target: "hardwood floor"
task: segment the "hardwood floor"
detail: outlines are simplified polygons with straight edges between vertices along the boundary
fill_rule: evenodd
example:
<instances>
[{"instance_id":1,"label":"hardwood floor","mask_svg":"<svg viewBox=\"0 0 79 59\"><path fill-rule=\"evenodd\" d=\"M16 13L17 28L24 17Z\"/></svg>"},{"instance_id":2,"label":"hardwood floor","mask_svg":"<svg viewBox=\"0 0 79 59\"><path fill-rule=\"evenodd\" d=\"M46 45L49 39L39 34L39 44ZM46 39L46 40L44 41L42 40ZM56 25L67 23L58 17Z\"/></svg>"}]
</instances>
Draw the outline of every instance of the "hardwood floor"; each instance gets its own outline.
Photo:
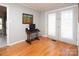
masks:
<instances>
[{"instance_id":1,"label":"hardwood floor","mask_svg":"<svg viewBox=\"0 0 79 59\"><path fill-rule=\"evenodd\" d=\"M37 40L33 41L31 45L25 42L25 41L14 45L9 47L1 48L0 51L0 56L77 56L78 55L77 52L77 46L72 45L57 41L53 41L48 38L44 37L40 37L40 40Z\"/></svg>"}]
</instances>

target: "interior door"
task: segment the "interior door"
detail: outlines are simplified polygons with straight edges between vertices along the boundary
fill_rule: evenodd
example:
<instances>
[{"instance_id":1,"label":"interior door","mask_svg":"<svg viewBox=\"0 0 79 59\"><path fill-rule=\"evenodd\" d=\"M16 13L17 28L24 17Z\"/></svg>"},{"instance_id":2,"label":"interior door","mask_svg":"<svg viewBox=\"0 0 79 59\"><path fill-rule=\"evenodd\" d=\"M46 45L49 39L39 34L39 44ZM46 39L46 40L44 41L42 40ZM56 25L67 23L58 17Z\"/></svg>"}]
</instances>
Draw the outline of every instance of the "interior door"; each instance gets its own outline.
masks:
<instances>
[{"instance_id":1,"label":"interior door","mask_svg":"<svg viewBox=\"0 0 79 59\"><path fill-rule=\"evenodd\" d=\"M48 15L48 35L50 38L54 38L55 39L57 35L55 34L57 33L56 28L56 13L51 13L49 14Z\"/></svg>"}]
</instances>

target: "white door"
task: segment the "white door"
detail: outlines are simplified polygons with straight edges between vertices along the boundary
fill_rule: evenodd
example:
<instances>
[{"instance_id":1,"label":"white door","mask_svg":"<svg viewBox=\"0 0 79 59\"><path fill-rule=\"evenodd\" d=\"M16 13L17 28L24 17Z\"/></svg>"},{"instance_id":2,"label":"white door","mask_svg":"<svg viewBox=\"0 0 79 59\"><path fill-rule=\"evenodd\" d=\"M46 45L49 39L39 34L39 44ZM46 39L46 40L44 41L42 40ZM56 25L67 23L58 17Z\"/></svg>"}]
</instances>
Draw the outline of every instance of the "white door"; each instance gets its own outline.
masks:
<instances>
[{"instance_id":1,"label":"white door","mask_svg":"<svg viewBox=\"0 0 79 59\"><path fill-rule=\"evenodd\" d=\"M61 27L60 25L61 32L60 30L61 34L60 32L61 36L61 39L59 40L61 40L68 43L74 43L75 42L74 39L74 22L75 24L74 20L74 16L73 13L74 15L73 11L74 13L73 9L68 9L70 10L65 10L61 12Z\"/></svg>"},{"instance_id":2,"label":"white door","mask_svg":"<svg viewBox=\"0 0 79 59\"><path fill-rule=\"evenodd\" d=\"M59 11L55 13L49 13L48 16L48 37L51 38L59 40L65 42L73 44L77 43L76 42L75 39L76 41L76 30L77 32L76 25L77 24L76 21L75 17L77 16L74 16L75 13L73 8L69 8L69 9Z\"/></svg>"},{"instance_id":3,"label":"white door","mask_svg":"<svg viewBox=\"0 0 79 59\"><path fill-rule=\"evenodd\" d=\"M56 13L52 13L48 14L48 35L50 38L54 38L55 40L56 36Z\"/></svg>"}]
</instances>

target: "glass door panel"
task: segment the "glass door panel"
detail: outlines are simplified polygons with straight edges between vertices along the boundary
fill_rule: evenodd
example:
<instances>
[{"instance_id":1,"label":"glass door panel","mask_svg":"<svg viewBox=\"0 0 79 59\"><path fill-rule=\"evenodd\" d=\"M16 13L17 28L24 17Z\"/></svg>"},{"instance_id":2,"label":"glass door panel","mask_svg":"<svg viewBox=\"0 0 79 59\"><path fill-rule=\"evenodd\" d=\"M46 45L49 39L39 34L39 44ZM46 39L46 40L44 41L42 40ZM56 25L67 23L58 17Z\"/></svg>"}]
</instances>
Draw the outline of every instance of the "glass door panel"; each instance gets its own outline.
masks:
<instances>
[{"instance_id":1,"label":"glass door panel","mask_svg":"<svg viewBox=\"0 0 79 59\"><path fill-rule=\"evenodd\" d=\"M54 37L56 36L56 13L50 13L52 14L48 14L48 35Z\"/></svg>"},{"instance_id":2,"label":"glass door panel","mask_svg":"<svg viewBox=\"0 0 79 59\"><path fill-rule=\"evenodd\" d=\"M61 38L72 40L73 38L73 10L64 10L66 11L62 11L61 14Z\"/></svg>"}]
</instances>

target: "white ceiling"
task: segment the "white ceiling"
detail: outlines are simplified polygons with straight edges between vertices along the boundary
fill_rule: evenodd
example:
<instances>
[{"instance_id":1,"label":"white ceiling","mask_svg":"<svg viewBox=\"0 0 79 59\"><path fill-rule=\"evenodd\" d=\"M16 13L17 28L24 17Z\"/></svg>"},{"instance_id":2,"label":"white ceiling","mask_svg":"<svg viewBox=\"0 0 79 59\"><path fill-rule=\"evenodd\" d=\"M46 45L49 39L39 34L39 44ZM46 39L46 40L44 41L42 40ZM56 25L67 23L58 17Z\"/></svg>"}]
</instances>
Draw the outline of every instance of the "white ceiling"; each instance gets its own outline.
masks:
<instances>
[{"instance_id":1,"label":"white ceiling","mask_svg":"<svg viewBox=\"0 0 79 59\"><path fill-rule=\"evenodd\" d=\"M44 11L55 10L56 9L65 7L70 6L76 5L76 3L23 3L20 5L22 5L35 10L38 11Z\"/></svg>"}]
</instances>

